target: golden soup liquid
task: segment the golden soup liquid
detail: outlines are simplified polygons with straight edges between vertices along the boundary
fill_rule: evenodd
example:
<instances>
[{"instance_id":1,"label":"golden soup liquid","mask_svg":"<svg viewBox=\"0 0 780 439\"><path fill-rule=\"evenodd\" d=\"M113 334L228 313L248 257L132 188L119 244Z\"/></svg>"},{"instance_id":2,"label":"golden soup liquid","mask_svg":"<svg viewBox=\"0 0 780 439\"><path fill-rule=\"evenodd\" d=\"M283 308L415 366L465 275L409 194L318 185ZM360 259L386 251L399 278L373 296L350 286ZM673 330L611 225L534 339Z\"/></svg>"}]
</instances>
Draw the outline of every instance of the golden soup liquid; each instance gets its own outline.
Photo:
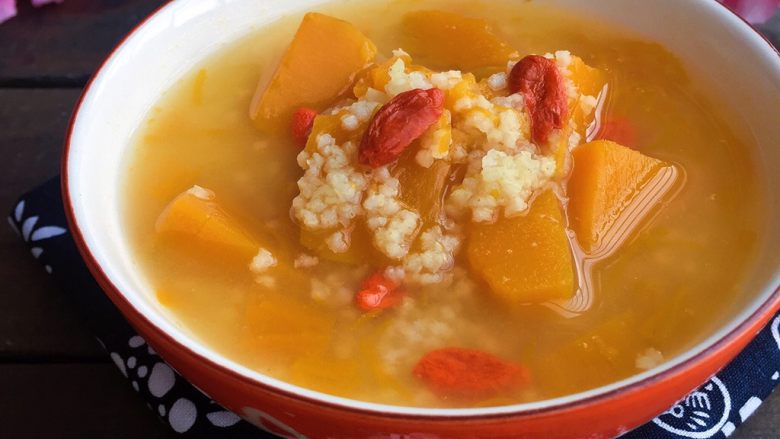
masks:
<instances>
[{"instance_id":1,"label":"golden soup liquid","mask_svg":"<svg viewBox=\"0 0 780 439\"><path fill-rule=\"evenodd\" d=\"M244 262L203 250L186 241L160 238L155 232L155 220L171 198L195 184L212 189L223 206L250 228L268 230L294 243L299 233L289 216L301 171L295 162L298 149L287 137L263 137L252 125L247 112L260 76L272 69L296 29L301 15L287 18L218 51L174 85L151 110L133 145L126 180L126 224L137 260L161 301L180 325L220 353L259 372L315 390L365 401L411 406L442 407L497 405L540 400L592 389L641 372L647 364L671 358L698 343L722 323L740 302L740 285L754 251L760 217L759 196L751 165L749 135L734 132L720 105L667 49L610 28L528 3L416 1L345 2L319 10L352 22L374 41L384 56L402 45L399 20L407 10L438 9L484 18L522 54L568 50L609 75L609 96L603 116L631 121L636 148L643 153L677 165L686 178L680 192L615 254L593 266L594 306L578 317L566 318L540 305L508 309L495 301L480 283L469 280L461 253L454 286L420 288L401 307L377 315L361 313L353 304L353 294L370 269L323 262L309 271L318 279L316 287L278 278L275 285L257 283ZM417 360L428 351L443 346L477 347L526 366L532 378L527 386L505 398L471 402L443 400L428 392L411 372Z\"/></svg>"}]
</instances>

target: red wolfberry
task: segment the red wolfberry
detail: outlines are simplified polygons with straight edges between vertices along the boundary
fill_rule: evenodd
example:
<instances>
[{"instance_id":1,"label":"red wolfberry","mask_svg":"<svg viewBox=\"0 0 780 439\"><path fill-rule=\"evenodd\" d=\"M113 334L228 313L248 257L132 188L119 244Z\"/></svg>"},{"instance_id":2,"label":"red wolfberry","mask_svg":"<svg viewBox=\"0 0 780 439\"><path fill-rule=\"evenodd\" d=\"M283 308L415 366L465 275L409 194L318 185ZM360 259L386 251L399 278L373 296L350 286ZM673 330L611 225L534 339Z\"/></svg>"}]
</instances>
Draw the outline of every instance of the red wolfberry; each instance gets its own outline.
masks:
<instances>
[{"instance_id":1,"label":"red wolfberry","mask_svg":"<svg viewBox=\"0 0 780 439\"><path fill-rule=\"evenodd\" d=\"M389 279L380 271L373 274L362 282L361 289L356 296L356 303L364 311L380 310L392 307L398 304L403 297L403 292L397 283Z\"/></svg>"},{"instance_id":2,"label":"red wolfberry","mask_svg":"<svg viewBox=\"0 0 780 439\"><path fill-rule=\"evenodd\" d=\"M414 375L423 381L433 392L442 397L452 397L462 399L480 399L493 397L505 392L516 388L528 382L529 376L527 369L519 365L508 362L492 354L477 350L461 348L444 348L429 352L418 362L413 371Z\"/></svg>"},{"instance_id":3,"label":"red wolfberry","mask_svg":"<svg viewBox=\"0 0 780 439\"><path fill-rule=\"evenodd\" d=\"M612 141L628 147L634 147L636 142L636 131L632 122L628 119L621 116L611 116L603 121L600 127L598 135L596 137L597 140L610 140Z\"/></svg>"},{"instance_id":4,"label":"red wolfberry","mask_svg":"<svg viewBox=\"0 0 780 439\"><path fill-rule=\"evenodd\" d=\"M375 168L388 164L397 159L412 142L424 134L427 129L439 119L443 111L444 93L436 87L428 90L414 89L399 94L382 107L372 118L363 136L359 150L359 163Z\"/></svg>"},{"instance_id":5,"label":"red wolfberry","mask_svg":"<svg viewBox=\"0 0 780 439\"><path fill-rule=\"evenodd\" d=\"M538 144L545 144L552 130L562 128L568 113L568 98L564 80L554 61L538 55L529 55L518 62L511 71L508 80L510 91L514 93L521 92L524 98L525 105L531 118L532 140Z\"/></svg>"},{"instance_id":6,"label":"red wolfberry","mask_svg":"<svg viewBox=\"0 0 780 439\"><path fill-rule=\"evenodd\" d=\"M314 120L318 114L317 111L306 107L299 107L293 114L291 124L291 130L292 136L296 143L302 147L305 147L313 126Z\"/></svg>"}]
</instances>

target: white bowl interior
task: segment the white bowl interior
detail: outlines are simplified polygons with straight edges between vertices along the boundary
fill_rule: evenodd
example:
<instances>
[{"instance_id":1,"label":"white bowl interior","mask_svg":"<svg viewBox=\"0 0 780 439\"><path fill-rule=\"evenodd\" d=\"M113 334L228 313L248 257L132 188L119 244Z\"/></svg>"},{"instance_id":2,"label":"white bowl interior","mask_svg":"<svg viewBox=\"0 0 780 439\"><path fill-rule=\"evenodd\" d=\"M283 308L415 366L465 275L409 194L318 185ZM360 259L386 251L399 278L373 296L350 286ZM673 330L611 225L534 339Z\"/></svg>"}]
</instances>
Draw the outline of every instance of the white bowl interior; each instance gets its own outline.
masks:
<instances>
[{"instance_id":1,"label":"white bowl interior","mask_svg":"<svg viewBox=\"0 0 780 439\"><path fill-rule=\"evenodd\" d=\"M746 305L720 331L687 352L650 371L604 387L558 399L498 408L468 409L425 409L397 407L366 403L322 394L287 384L250 370L220 355L202 344L175 323L154 298L131 252L123 231L121 187L125 153L135 132L161 94L196 64L225 45L283 16L321 4L321 0L177 0L164 7L126 40L105 64L89 89L75 119L68 162L68 184L76 221L90 250L110 280L135 308L161 329L195 352L245 376L293 392L343 405L386 412L460 416L543 408L599 394L640 380L674 366L700 352L732 330L763 303L780 284L780 251L780 229L771 225L780 223L780 149L777 142L780 137L780 58L760 37L738 18L713 1L641 0L537 0L577 11L585 15L628 28L671 49L684 59L688 68L709 72L709 84L734 111L760 144L758 164L766 193L767 226L759 252L760 260L746 285Z\"/></svg>"}]
</instances>

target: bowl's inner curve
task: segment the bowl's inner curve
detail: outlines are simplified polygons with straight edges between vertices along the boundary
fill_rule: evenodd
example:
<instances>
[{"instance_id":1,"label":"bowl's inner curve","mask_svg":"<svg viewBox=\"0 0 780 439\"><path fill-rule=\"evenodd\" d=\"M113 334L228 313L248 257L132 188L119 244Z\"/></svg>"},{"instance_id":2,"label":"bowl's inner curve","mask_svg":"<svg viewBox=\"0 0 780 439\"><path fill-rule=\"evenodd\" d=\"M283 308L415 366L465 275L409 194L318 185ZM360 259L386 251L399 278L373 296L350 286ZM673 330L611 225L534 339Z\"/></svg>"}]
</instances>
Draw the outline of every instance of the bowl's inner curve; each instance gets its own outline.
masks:
<instances>
[{"instance_id":1,"label":"bowl's inner curve","mask_svg":"<svg viewBox=\"0 0 780 439\"><path fill-rule=\"evenodd\" d=\"M198 352L247 375L290 388L233 363L199 344L161 308L135 262L122 232L120 174L130 139L160 95L208 54L284 14L286 10L309 10L313 2L265 2L262 6L256 2L235 0L222 7L199 2L176 1L151 20L116 53L93 85L80 111L73 134L69 169L69 183L78 223L91 250L111 281L122 291L132 304L157 325ZM558 1L553 3L571 8L605 21L629 27L646 37L663 43L684 60L687 68L695 72L720 72L716 75L696 75L710 80L705 86L732 108L727 111L734 124L754 134L759 147L762 184L767 194L766 209L768 216L754 271L745 285L730 326L761 303L777 284L778 257L770 251L778 241L777 231L771 228L778 204L774 197L779 158L770 141L780 134L772 122L772 110L780 101L780 70L776 56L745 27L723 9L694 4L675 5L676 14L663 14L660 5L650 8L637 1L636 9L648 8L647 13L625 16L617 11L626 8L610 7L610 1L598 2ZM696 32L704 35L727 31L715 46L710 38L691 38L678 21L689 14L701 16ZM731 62L733 52L755 60L750 63ZM102 111L118 101L125 102L120 111ZM686 357L682 355L664 367ZM107 144L117 145L113 148L100 147ZM222 24L230 22L228 32Z\"/></svg>"}]
</instances>

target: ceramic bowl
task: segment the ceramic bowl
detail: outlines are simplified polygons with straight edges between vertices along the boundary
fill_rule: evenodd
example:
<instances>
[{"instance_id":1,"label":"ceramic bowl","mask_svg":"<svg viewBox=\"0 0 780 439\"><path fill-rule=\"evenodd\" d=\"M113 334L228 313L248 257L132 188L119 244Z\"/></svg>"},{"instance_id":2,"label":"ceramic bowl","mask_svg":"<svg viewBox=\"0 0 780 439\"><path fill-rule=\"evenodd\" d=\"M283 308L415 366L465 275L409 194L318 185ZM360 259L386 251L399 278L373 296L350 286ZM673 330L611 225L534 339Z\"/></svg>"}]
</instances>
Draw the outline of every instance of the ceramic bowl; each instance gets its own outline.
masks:
<instances>
[{"instance_id":1,"label":"ceramic bowl","mask_svg":"<svg viewBox=\"0 0 780 439\"><path fill-rule=\"evenodd\" d=\"M650 420L717 372L747 344L780 307L780 252L775 251L780 245L780 146L780 58L770 44L739 18L714 0L536 0L624 27L664 45L681 57L689 69L703 71L708 86L734 110L735 123L740 123L757 138L757 171L766 193L766 224L756 263L743 289L742 307L704 341L654 369L596 389L551 400L493 408L457 409L426 409L373 404L327 395L285 383L251 370L213 351L176 324L156 301L130 249L122 227L120 179L130 139L160 95L203 58L244 35L283 16L314 8L321 0L172 0L140 24L111 54L89 84L74 113L66 143L62 171L64 199L74 237L90 269L108 295L137 330L179 372L210 397L260 427L289 438L547 438L612 437ZM726 419L714 419L707 427L715 433Z\"/></svg>"}]
</instances>

